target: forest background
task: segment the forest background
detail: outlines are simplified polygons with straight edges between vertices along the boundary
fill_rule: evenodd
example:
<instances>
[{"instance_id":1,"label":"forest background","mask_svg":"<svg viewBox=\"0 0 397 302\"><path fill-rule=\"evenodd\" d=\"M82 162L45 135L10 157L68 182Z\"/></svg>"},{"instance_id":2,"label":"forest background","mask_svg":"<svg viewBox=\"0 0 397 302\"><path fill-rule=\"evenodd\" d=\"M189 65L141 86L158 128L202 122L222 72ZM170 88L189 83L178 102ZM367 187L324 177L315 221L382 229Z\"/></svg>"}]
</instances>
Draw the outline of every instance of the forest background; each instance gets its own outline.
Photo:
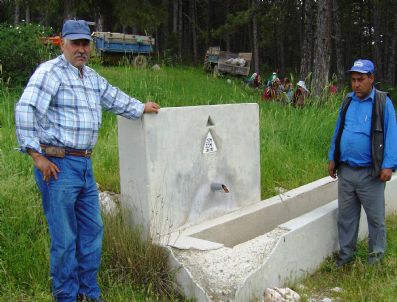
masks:
<instances>
[{"instance_id":1,"label":"forest background","mask_svg":"<svg viewBox=\"0 0 397 302\"><path fill-rule=\"evenodd\" d=\"M345 71L350 68L354 60L360 58L369 58L375 62L377 82L396 85L397 1L393 0L242 0L89 0L85 1L65 0L0 0L0 23L17 24L30 22L52 27L55 33L59 33L64 20L72 18L83 19L96 23L95 31L105 31L152 35L156 42L156 55L171 64L201 64L205 53L209 46L220 46L222 50L237 52L253 52L252 71L261 72L275 71L282 75L295 74L299 79L312 78L311 86L315 95L320 95L327 83L334 80L340 88L345 84Z\"/></svg>"},{"instance_id":2,"label":"forest background","mask_svg":"<svg viewBox=\"0 0 397 302\"><path fill-rule=\"evenodd\" d=\"M211 45L234 52L254 52L251 72L258 71L263 75L276 70L279 75L293 75L295 80L309 78L313 95L319 95L332 79L338 83L340 93L317 102L311 98L303 111L275 102L259 102L261 113L261 166L262 198L276 195L276 187L290 189L325 176L327 172L327 151L338 109L348 79L345 72L357 58L368 58L375 61L377 82L381 82L391 92L396 83L397 0L304 0L267 0L263 1L243 0L91 0L84 1L68 0L0 0L0 188L0 301L52 301L49 290L50 283L48 268L49 237L40 202L40 197L32 177L32 162L14 150L16 143L13 109L23 87L7 88L8 84L26 83L34 68L47 53L42 53L36 34L43 33L41 26L20 26L31 23L52 27L52 34L59 34L64 20L70 18L83 19L97 23L94 30L152 35L156 39L154 62L165 63L159 72L148 69L135 69L128 66L102 67L95 64L95 69L113 84L141 99L154 99L163 107L219 104L224 103L255 102L259 100L258 91L246 88L237 78L227 82L221 78L215 79L198 68L186 68L186 65L202 66L205 50ZM105 297L110 301L164 301L181 299L175 292L173 273L168 267L164 252L131 231L120 221L105 217L104 255L99 278ZM395 302L397 271L397 216L388 219L388 251L382 266L367 267L367 242L360 242L356 260L350 268L339 270L334 266L332 258L327 259L316 273L301 281L304 286L295 288L303 297L334 297L342 301ZM97 179L102 189L119 192L116 118L105 112L99 142L93 157ZM333 293L331 288L341 287L343 292ZM11 76L7 75L8 70L17 71ZM22 71L30 63L31 69Z\"/></svg>"}]
</instances>

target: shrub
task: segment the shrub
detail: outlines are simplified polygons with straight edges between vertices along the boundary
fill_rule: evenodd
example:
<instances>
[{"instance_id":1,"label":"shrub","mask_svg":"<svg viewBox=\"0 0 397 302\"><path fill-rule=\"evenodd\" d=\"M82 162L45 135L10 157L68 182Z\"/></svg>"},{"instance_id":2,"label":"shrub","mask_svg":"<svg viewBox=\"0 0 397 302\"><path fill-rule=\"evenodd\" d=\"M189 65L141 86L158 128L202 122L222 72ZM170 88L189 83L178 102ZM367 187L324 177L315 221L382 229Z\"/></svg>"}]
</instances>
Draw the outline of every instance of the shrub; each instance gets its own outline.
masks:
<instances>
[{"instance_id":1,"label":"shrub","mask_svg":"<svg viewBox=\"0 0 397 302\"><path fill-rule=\"evenodd\" d=\"M42 62L54 55L54 49L51 48L45 45L40 41L40 37L51 35L51 29L39 25L29 24L25 24L14 26L4 24L0 24L0 84L2 83L8 86L25 85L36 67Z\"/></svg>"}]
</instances>

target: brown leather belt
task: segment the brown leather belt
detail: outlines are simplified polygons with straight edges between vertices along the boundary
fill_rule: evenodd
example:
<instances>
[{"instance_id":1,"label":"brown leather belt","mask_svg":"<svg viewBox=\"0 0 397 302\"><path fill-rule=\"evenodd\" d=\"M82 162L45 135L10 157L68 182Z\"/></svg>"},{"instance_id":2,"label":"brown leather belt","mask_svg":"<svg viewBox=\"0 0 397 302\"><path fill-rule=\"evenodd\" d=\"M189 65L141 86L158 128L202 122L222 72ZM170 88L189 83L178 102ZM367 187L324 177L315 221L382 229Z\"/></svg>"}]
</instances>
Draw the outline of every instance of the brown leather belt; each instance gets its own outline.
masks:
<instances>
[{"instance_id":1,"label":"brown leather belt","mask_svg":"<svg viewBox=\"0 0 397 302\"><path fill-rule=\"evenodd\" d=\"M68 148L53 146L42 144L40 144L42 150L45 155L52 157L58 157L62 158L68 155L82 157L90 158L91 154L92 154L92 150L88 150L76 149Z\"/></svg>"}]
</instances>

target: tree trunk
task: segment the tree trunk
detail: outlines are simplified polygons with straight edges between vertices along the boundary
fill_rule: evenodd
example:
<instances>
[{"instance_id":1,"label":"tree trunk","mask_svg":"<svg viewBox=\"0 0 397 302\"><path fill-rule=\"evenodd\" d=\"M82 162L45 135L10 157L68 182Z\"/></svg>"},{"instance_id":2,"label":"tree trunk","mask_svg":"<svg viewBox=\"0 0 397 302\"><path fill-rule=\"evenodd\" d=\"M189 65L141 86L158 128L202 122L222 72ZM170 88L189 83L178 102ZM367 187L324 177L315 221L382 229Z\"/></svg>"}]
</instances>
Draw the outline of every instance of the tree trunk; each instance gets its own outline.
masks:
<instances>
[{"instance_id":1,"label":"tree trunk","mask_svg":"<svg viewBox=\"0 0 397 302\"><path fill-rule=\"evenodd\" d=\"M14 3L15 3L14 14L14 23L15 25L19 24L20 16L20 5L19 0L15 0Z\"/></svg>"},{"instance_id":2,"label":"tree trunk","mask_svg":"<svg viewBox=\"0 0 397 302\"><path fill-rule=\"evenodd\" d=\"M196 10L196 0L191 0L189 1L190 3L189 7L190 11L190 20L192 39L192 46L193 58L193 62L196 64L198 60L197 41L197 34L196 29L197 25Z\"/></svg>"},{"instance_id":3,"label":"tree trunk","mask_svg":"<svg viewBox=\"0 0 397 302\"><path fill-rule=\"evenodd\" d=\"M277 38L277 40L278 48L277 46L278 52L278 61L279 71L281 75L285 75L286 70L285 65L285 54L284 43L284 39L283 32L280 32L280 34Z\"/></svg>"},{"instance_id":4,"label":"tree trunk","mask_svg":"<svg viewBox=\"0 0 397 302\"><path fill-rule=\"evenodd\" d=\"M346 41L353 41L353 37L355 37L355 36L352 30L354 19L353 21L352 14L352 5L350 1L348 4L347 11L347 15L346 17L348 21L347 24L348 24L346 29L345 27L343 33ZM351 66L353 59L353 49L354 43L345 43L345 47L344 51L345 61L346 62L348 63L348 67L352 67Z\"/></svg>"},{"instance_id":5,"label":"tree trunk","mask_svg":"<svg viewBox=\"0 0 397 302\"><path fill-rule=\"evenodd\" d=\"M332 0L318 1L318 8L316 22L316 29L314 55L314 65L312 87L314 95L320 97L325 87L328 82L329 76L330 63L331 37L331 24L332 20L331 18Z\"/></svg>"},{"instance_id":6,"label":"tree trunk","mask_svg":"<svg viewBox=\"0 0 397 302\"><path fill-rule=\"evenodd\" d=\"M98 15L98 17L96 23L96 29L98 32L102 32L104 27L103 26L103 19L102 15Z\"/></svg>"},{"instance_id":7,"label":"tree trunk","mask_svg":"<svg viewBox=\"0 0 397 302\"><path fill-rule=\"evenodd\" d=\"M314 14L315 4L313 0L305 0L303 6L303 41L301 47L301 60L299 78L300 80L304 80L309 74L312 70L313 54L313 41L314 37L313 30L313 20Z\"/></svg>"},{"instance_id":8,"label":"tree trunk","mask_svg":"<svg viewBox=\"0 0 397 302\"><path fill-rule=\"evenodd\" d=\"M373 38L374 42L374 58L375 68L376 80L380 82L384 81L383 80L383 74L382 49L381 51L382 45L382 35L380 22L381 14L379 6L379 5L374 4L376 5L373 5L373 22L372 22L374 30L374 34Z\"/></svg>"},{"instance_id":9,"label":"tree trunk","mask_svg":"<svg viewBox=\"0 0 397 302\"><path fill-rule=\"evenodd\" d=\"M287 13L283 10L280 10L279 15L279 19L281 23L281 25L276 27L276 40L277 46L278 60L277 65L279 69L279 71L281 75L285 75L285 70L286 72L285 65L285 58L284 37L284 26L283 26L285 18L285 13Z\"/></svg>"},{"instance_id":10,"label":"tree trunk","mask_svg":"<svg viewBox=\"0 0 397 302\"><path fill-rule=\"evenodd\" d=\"M172 33L175 35L177 35L178 29L178 4L179 4L178 0L173 0L173 7L172 24Z\"/></svg>"},{"instance_id":11,"label":"tree trunk","mask_svg":"<svg viewBox=\"0 0 397 302\"><path fill-rule=\"evenodd\" d=\"M182 56L183 38L183 18L182 20L183 12L183 4L182 0L178 0L178 40L178 56L181 60Z\"/></svg>"},{"instance_id":12,"label":"tree trunk","mask_svg":"<svg viewBox=\"0 0 397 302\"><path fill-rule=\"evenodd\" d=\"M258 5L256 0L253 0L252 3L253 12L252 23L252 34L254 62L254 69L256 73L259 73L259 59L258 44L258 40L257 21L257 11Z\"/></svg>"},{"instance_id":13,"label":"tree trunk","mask_svg":"<svg viewBox=\"0 0 397 302\"><path fill-rule=\"evenodd\" d=\"M64 19L73 19L75 16L75 14L73 10L73 0L65 0L63 1L64 5Z\"/></svg>"},{"instance_id":14,"label":"tree trunk","mask_svg":"<svg viewBox=\"0 0 397 302\"><path fill-rule=\"evenodd\" d=\"M365 6L363 5L359 5L355 4L359 7L360 16L359 17L359 28L363 28L364 26L364 14ZM363 54L366 47L364 40L362 35L359 35L360 50L359 55L360 58L363 57ZM369 19L371 19L371 9L368 9ZM372 28L371 24L368 28Z\"/></svg>"},{"instance_id":15,"label":"tree trunk","mask_svg":"<svg viewBox=\"0 0 397 302\"><path fill-rule=\"evenodd\" d=\"M396 49L397 45L397 41L395 37L397 36L397 14L395 14L394 17L394 26L393 31L391 37L390 54L389 56L390 60L388 65L387 74L387 83L393 85L395 85L396 81L395 82L396 64L396 56L397 52Z\"/></svg>"},{"instance_id":16,"label":"tree trunk","mask_svg":"<svg viewBox=\"0 0 397 302\"><path fill-rule=\"evenodd\" d=\"M212 22L211 13L212 5L211 0L205 0L206 8L205 10L203 7L203 11L204 9L206 13L205 22L205 28L204 30L206 34L205 45L205 50L207 50L210 45L211 35L211 30Z\"/></svg>"},{"instance_id":17,"label":"tree trunk","mask_svg":"<svg viewBox=\"0 0 397 302\"><path fill-rule=\"evenodd\" d=\"M334 33L334 37L335 47L337 71L336 70L337 80L337 86L340 91L344 87L345 73L343 53L342 33L341 30L341 21L339 9L339 0L333 0L333 17Z\"/></svg>"},{"instance_id":18,"label":"tree trunk","mask_svg":"<svg viewBox=\"0 0 397 302\"><path fill-rule=\"evenodd\" d=\"M26 5L25 12L25 21L26 23L30 23L31 22L30 13L30 6L28 0L25 5Z\"/></svg>"},{"instance_id":19,"label":"tree trunk","mask_svg":"<svg viewBox=\"0 0 397 302\"><path fill-rule=\"evenodd\" d=\"M160 30L159 36L161 37L158 41L157 51L163 51L169 48L168 41L169 43L169 35L168 22L169 18L167 17L164 22L162 22L158 29L159 32ZM168 0L162 0L162 8L166 10L167 13L169 4Z\"/></svg>"},{"instance_id":20,"label":"tree trunk","mask_svg":"<svg viewBox=\"0 0 397 302\"><path fill-rule=\"evenodd\" d=\"M231 42L230 35L228 32L225 36L226 51L229 51L230 53L231 47ZM226 19L227 17L230 13L230 0L226 0Z\"/></svg>"}]
</instances>

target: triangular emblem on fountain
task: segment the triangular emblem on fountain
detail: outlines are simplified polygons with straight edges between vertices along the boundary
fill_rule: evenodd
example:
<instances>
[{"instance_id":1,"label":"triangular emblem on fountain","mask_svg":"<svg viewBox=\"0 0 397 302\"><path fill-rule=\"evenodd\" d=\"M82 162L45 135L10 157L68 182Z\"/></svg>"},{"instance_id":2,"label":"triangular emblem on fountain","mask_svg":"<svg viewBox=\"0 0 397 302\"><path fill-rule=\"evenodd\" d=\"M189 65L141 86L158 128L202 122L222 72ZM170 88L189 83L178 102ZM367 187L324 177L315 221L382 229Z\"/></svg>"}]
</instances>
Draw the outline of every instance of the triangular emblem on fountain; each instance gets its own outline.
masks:
<instances>
[{"instance_id":1,"label":"triangular emblem on fountain","mask_svg":"<svg viewBox=\"0 0 397 302\"><path fill-rule=\"evenodd\" d=\"M217 147L210 131L208 131L208 133L206 137L203 149L203 154L215 152L217 151Z\"/></svg>"},{"instance_id":2,"label":"triangular emblem on fountain","mask_svg":"<svg viewBox=\"0 0 397 302\"><path fill-rule=\"evenodd\" d=\"M212 120L211 116L208 116L207 125L206 124L207 127L214 126L214 122Z\"/></svg>"}]
</instances>

